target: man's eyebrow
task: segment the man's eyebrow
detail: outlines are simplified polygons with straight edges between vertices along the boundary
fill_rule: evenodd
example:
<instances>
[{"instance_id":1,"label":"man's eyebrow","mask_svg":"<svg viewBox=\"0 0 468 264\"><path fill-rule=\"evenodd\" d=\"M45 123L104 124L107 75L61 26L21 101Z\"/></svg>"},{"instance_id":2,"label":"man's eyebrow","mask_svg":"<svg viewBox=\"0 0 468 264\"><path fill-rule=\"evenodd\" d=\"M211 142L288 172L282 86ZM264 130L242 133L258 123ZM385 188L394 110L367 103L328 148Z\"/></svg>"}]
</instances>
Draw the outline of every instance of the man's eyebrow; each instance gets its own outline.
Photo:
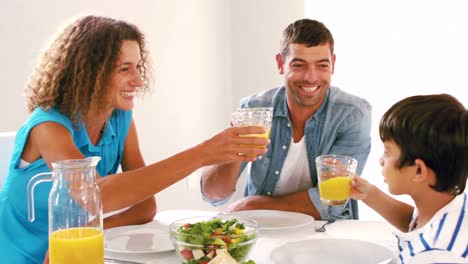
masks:
<instances>
[{"instance_id":1,"label":"man's eyebrow","mask_svg":"<svg viewBox=\"0 0 468 264\"><path fill-rule=\"evenodd\" d=\"M306 61L300 58L293 58L290 62L290 63L297 62L301 62L305 63Z\"/></svg>"},{"instance_id":2,"label":"man's eyebrow","mask_svg":"<svg viewBox=\"0 0 468 264\"><path fill-rule=\"evenodd\" d=\"M324 63L322 62L330 63L330 62L329 58L323 58L325 59L321 59L317 61L315 62L317 63Z\"/></svg>"},{"instance_id":3,"label":"man's eyebrow","mask_svg":"<svg viewBox=\"0 0 468 264\"><path fill-rule=\"evenodd\" d=\"M290 62L290 63L297 62L301 62L305 63L307 62L303 59L299 58L293 58ZM328 58L325 58L318 60L313 63L324 63L322 62L330 63L330 60Z\"/></svg>"}]
</instances>

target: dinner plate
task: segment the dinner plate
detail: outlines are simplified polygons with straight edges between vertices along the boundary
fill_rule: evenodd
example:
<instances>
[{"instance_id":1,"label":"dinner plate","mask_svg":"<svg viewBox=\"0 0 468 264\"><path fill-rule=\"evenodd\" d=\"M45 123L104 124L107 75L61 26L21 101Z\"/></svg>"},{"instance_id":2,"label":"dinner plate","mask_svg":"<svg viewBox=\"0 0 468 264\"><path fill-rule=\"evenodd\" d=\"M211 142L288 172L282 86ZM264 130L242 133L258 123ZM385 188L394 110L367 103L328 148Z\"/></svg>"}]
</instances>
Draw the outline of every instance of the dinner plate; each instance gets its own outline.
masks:
<instances>
[{"instance_id":1,"label":"dinner plate","mask_svg":"<svg viewBox=\"0 0 468 264\"><path fill-rule=\"evenodd\" d=\"M156 221L143 225L139 225L125 226L113 228L104 231L104 247L106 251L121 253L150 253L170 251L174 249L174 247L170 239L168 227Z\"/></svg>"},{"instance_id":2,"label":"dinner plate","mask_svg":"<svg viewBox=\"0 0 468 264\"><path fill-rule=\"evenodd\" d=\"M272 261L277 264L282 263L294 264L311 263L316 263L339 264L345 263L350 264L380 264L393 263L393 254L391 250L381 245L370 242L350 239L315 239L308 240L289 242L273 250L271 257Z\"/></svg>"},{"instance_id":3,"label":"dinner plate","mask_svg":"<svg viewBox=\"0 0 468 264\"><path fill-rule=\"evenodd\" d=\"M305 226L310 224L314 222L314 218L312 216L300 213L295 212L272 210L247 210L245 211L238 211L227 214L229 215L243 217L251 219L257 222L261 230L275 230L282 229L295 228Z\"/></svg>"}]
</instances>

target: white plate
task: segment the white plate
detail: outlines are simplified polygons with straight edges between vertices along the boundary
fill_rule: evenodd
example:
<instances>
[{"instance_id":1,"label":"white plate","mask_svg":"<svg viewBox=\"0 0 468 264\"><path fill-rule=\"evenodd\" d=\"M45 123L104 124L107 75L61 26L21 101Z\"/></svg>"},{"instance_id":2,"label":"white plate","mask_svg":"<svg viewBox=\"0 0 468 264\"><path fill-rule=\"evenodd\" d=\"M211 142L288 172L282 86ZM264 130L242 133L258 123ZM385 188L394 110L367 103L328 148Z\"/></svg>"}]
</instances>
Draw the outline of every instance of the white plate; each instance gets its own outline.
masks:
<instances>
[{"instance_id":1,"label":"white plate","mask_svg":"<svg viewBox=\"0 0 468 264\"><path fill-rule=\"evenodd\" d=\"M158 221L153 221L153 222L143 225L123 226L109 229L104 231L104 247L106 251L121 253L149 253L170 251L174 249L174 247L170 239L168 227L159 223Z\"/></svg>"},{"instance_id":2,"label":"white plate","mask_svg":"<svg viewBox=\"0 0 468 264\"><path fill-rule=\"evenodd\" d=\"M350 264L379 264L392 263L393 255L391 250L381 245L370 242L350 239L314 239L312 240L306 240L287 243L273 250L271 257L272 261L277 264L282 263L294 264L309 263L316 263L339 264L345 263Z\"/></svg>"},{"instance_id":3,"label":"white plate","mask_svg":"<svg viewBox=\"0 0 468 264\"><path fill-rule=\"evenodd\" d=\"M300 213L294 212L271 210L247 210L245 211L240 211L229 213L228 215L243 217L251 219L257 222L261 230L275 230L280 229L295 228L305 226L310 224L314 222L314 218L312 216Z\"/></svg>"}]
</instances>

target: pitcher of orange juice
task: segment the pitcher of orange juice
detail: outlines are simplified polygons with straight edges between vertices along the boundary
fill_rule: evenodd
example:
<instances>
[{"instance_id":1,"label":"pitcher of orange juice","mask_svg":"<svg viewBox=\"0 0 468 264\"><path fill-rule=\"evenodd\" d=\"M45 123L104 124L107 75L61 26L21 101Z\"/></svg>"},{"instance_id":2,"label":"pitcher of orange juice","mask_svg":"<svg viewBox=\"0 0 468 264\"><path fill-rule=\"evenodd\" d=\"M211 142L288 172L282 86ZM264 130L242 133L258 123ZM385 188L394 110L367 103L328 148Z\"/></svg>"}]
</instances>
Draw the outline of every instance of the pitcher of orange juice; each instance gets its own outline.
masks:
<instances>
[{"instance_id":1,"label":"pitcher of orange juice","mask_svg":"<svg viewBox=\"0 0 468 264\"><path fill-rule=\"evenodd\" d=\"M27 189L28 193L28 215L31 222L35 220L34 207L34 188L39 183L47 181L52 181L53 185L49 195L48 203L49 247L49 259L51 264L98 263L104 263L103 219L102 214L102 207L99 189L96 183L96 167L101 158L99 157L89 157L85 159L62 160L52 163L53 171L51 172L37 174L29 181Z\"/></svg>"}]
</instances>

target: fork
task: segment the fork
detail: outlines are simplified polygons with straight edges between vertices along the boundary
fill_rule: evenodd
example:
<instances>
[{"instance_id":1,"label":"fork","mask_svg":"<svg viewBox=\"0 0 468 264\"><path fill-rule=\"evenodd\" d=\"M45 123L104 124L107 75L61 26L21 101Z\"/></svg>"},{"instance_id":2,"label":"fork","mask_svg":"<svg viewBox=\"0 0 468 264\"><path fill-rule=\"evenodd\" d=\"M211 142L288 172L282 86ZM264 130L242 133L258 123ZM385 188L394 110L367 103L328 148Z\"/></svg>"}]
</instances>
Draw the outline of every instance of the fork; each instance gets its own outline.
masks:
<instances>
[{"instance_id":1,"label":"fork","mask_svg":"<svg viewBox=\"0 0 468 264\"><path fill-rule=\"evenodd\" d=\"M329 224L331 224L335 222L335 219L330 219L320 227L316 227L315 230L317 232L324 232L326 231L325 226Z\"/></svg>"},{"instance_id":2,"label":"fork","mask_svg":"<svg viewBox=\"0 0 468 264\"><path fill-rule=\"evenodd\" d=\"M105 262L109 263L113 263L128 264L144 264L141 262L131 261L127 260L123 260L115 259L106 257L104 258Z\"/></svg>"}]
</instances>

